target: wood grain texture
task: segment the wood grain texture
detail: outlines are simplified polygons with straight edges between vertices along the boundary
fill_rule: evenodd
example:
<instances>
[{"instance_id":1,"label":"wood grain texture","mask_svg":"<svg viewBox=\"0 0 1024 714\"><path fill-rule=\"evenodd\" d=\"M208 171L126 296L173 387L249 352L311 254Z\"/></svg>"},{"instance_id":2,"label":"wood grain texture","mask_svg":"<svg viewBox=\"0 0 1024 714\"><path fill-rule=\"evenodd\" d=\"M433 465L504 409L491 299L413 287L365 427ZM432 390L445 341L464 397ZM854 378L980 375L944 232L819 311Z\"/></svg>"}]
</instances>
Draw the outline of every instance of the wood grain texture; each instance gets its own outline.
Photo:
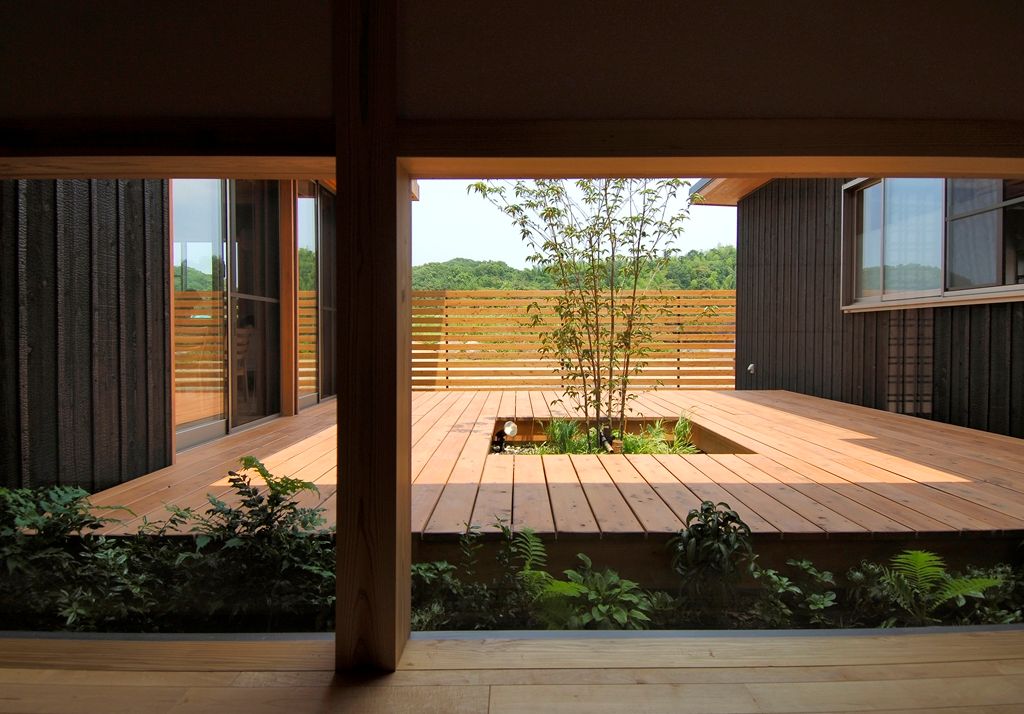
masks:
<instances>
[{"instance_id":1,"label":"wood grain texture","mask_svg":"<svg viewBox=\"0 0 1024 714\"><path fill-rule=\"evenodd\" d=\"M338 368L338 413L337 606L336 666L339 670L360 667L394 670L408 637L410 601L410 428L409 341L411 274L411 218L409 176L397 168L396 0L354 2L340 5L334 14L334 102L337 125L337 242L336 283L339 302L337 352L345 368Z\"/></svg>"},{"instance_id":2,"label":"wood grain texture","mask_svg":"<svg viewBox=\"0 0 1024 714\"><path fill-rule=\"evenodd\" d=\"M137 712L141 701L148 712L178 714L229 711L319 713L328 711L368 713L419 712L691 712L722 711L766 713L850 711L953 712L1017 712L1024 703L1024 633L1014 630L921 632L908 631L890 634L854 633L807 635L734 633L728 637L702 636L677 637L411 640L395 672L384 676L333 672L333 642L328 638L279 640L153 641L0 638L0 712Z\"/></svg>"},{"instance_id":3,"label":"wood grain texture","mask_svg":"<svg viewBox=\"0 0 1024 714\"><path fill-rule=\"evenodd\" d=\"M279 224L277 232L279 243L278 253L279 257L280 311L280 400L282 416L292 416L298 412L298 352L299 346L298 327L298 276L296 210L297 193L295 181L278 181L279 204L278 209Z\"/></svg>"},{"instance_id":4,"label":"wood grain texture","mask_svg":"<svg viewBox=\"0 0 1024 714\"><path fill-rule=\"evenodd\" d=\"M411 455L410 531L414 539L453 543L469 523L493 534L495 519L556 536L599 541L605 538L662 539L678 531L687 514L704 500L729 503L759 538L829 540L882 538L896 547L918 537L984 536L1008 543L1024 531L1024 443L1017 439L789 392L668 390L641 393L637 405L647 419L672 419L684 412L700 430L722 434L721 443L737 445L736 453L603 456L503 455L489 453L491 437L502 417L514 416L525 432L537 408L549 409L549 392L486 392L481 391L411 392L409 448ZM335 404L327 403L304 410L300 415L229 436L180 455L180 463L95 495L97 505L125 505L136 514L104 532L121 533L136 530L143 517L155 520L165 517L165 503L202 508L209 494L225 498L230 488L224 476L243 454L255 454L278 473L314 481L322 488L318 504L335 514L338 500L326 477L336 462Z\"/></svg>"},{"instance_id":5,"label":"wood grain texture","mask_svg":"<svg viewBox=\"0 0 1024 714\"><path fill-rule=\"evenodd\" d=\"M166 465L169 457L169 360L167 294L161 280L150 281L151 276L169 271L163 181L23 181L4 181L4 247L0 299L4 337L0 342L5 442L5 485L75 484L89 489L106 488Z\"/></svg>"},{"instance_id":6,"label":"wood grain texture","mask_svg":"<svg viewBox=\"0 0 1024 714\"><path fill-rule=\"evenodd\" d=\"M563 406L550 404L561 396L557 359L543 353L537 327L528 327L528 306L537 305L529 314L539 317L550 327L558 323L552 302L558 292L541 290L521 291L487 290L483 291L413 291L412 353L413 389L501 389L534 390L533 416L542 419L565 414ZM731 389L734 385L735 291L724 290L651 291L642 293L656 305L660 313L651 320L650 339L644 346L646 365L630 379L636 387L651 387ZM704 313L713 308L715 315Z\"/></svg>"}]
</instances>

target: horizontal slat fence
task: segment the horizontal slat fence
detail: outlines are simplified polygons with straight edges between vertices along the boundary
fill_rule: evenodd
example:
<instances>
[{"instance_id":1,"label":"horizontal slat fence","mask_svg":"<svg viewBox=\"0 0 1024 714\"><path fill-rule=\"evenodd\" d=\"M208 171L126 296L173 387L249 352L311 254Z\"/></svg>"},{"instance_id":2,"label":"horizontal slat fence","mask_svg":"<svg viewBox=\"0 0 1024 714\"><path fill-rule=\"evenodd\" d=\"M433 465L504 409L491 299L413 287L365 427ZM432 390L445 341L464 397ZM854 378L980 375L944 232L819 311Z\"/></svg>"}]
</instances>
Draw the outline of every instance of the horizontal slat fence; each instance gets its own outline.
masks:
<instances>
[{"instance_id":1,"label":"horizontal slat fence","mask_svg":"<svg viewBox=\"0 0 1024 714\"><path fill-rule=\"evenodd\" d=\"M318 335L317 294L315 290L298 290L298 353L299 391L300 395L317 393L317 339Z\"/></svg>"},{"instance_id":2,"label":"horizontal slat fence","mask_svg":"<svg viewBox=\"0 0 1024 714\"><path fill-rule=\"evenodd\" d=\"M175 356L175 391L207 391L224 389L226 355L223 294L216 291L188 291L174 293L174 328L173 341Z\"/></svg>"},{"instance_id":3,"label":"horizontal slat fence","mask_svg":"<svg viewBox=\"0 0 1024 714\"><path fill-rule=\"evenodd\" d=\"M502 388L512 390L560 389L561 380L555 358L541 354L542 341L537 328L529 325L528 305L537 302L541 307L541 314L549 321L555 320L552 303L558 291L412 291L412 381L414 390ZM631 381L636 388L662 386L680 388L733 389L735 382L735 290L721 291L657 291L663 311L655 317L647 367Z\"/></svg>"}]
</instances>

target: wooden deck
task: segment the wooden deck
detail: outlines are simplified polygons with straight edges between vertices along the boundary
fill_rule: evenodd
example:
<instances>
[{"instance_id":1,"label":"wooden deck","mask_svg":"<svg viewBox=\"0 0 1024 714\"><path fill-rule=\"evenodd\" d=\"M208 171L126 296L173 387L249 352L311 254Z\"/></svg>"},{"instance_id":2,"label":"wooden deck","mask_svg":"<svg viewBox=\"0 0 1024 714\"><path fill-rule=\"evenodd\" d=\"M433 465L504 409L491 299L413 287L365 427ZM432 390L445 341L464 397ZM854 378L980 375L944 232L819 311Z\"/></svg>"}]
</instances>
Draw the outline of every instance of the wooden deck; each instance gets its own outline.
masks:
<instances>
[{"instance_id":1,"label":"wooden deck","mask_svg":"<svg viewBox=\"0 0 1024 714\"><path fill-rule=\"evenodd\" d=\"M545 420L565 414L552 404L554 392L472 391L419 392L412 395L412 530L417 539L450 539L471 522L491 531L496 518L560 539L643 537L678 532L688 511L702 500L726 501L735 508L758 536L809 539L978 533L1010 535L1024 533L1024 441L781 391L756 392L662 390L644 393L636 403L638 416L672 419L686 412L699 430L746 453L714 453L689 456L512 456L487 453L496 420ZM305 496L307 504L321 503L334 519L336 486L334 404L328 403L180 454L175 465L95 495L97 505L124 505L136 514L110 532L135 530L143 519L165 518L164 503L202 507L208 493L220 495L227 492L226 472L246 453L261 457L272 471L316 482L321 494Z\"/></svg>"},{"instance_id":2,"label":"wooden deck","mask_svg":"<svg viewBox=\"0 0 1024 714\"><path fill-rule=\"evenodd\" d=\"M375 678L334 673L331 638L285 638L267 641L150 641L0 638L0 712L34 713L179 714L226 712L313 714L339 713L498 714L557 712L565 714L635 711L647 714L823 712L968 712L1007 713L1024 711L1024 634L1021 630L949 632L789 635L782 633L614 638L504 639L493 634L478 640L411 640L395 674Z\"/></svg>"}]
</instances>

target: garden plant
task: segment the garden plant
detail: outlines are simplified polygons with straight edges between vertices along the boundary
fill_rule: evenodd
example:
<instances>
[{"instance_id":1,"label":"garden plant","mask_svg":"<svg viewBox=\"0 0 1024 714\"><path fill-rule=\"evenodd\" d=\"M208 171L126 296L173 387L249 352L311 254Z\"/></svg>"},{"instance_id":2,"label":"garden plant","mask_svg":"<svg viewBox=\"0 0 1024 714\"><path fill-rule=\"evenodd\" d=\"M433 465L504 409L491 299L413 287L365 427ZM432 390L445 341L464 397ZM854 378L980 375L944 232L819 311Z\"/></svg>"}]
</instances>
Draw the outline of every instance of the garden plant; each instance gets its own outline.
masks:
<instances>
[{"instance_id":1,"label":"garden plant","mask_svg":"<svg viewBox=\"0 0 1024 714\"><path fill-rule=\"evenodd\" d=\"M412 625L417 630L517 629L647 629L823 627L886 627L943 624L1007 624L1024 622L1024 570L1012 563L951 573L940 555L922 550L899 551L883 562L861 562L841 574L820 570L807 559L790 559L782 571L760 567L747 525L728 504L705 502L688 514L684 527L667 545L666 564L677 576L678 588L652 591L579 553L578 566L552 573L544 541L533 532L498 523L496 542L487 545L477 526L468 526L460 541L458 562L423 562L412 565ZM210 496L205 510L170 507L167 520L146 525L134 536L111 537L97 534L110 520L132 516L126 509L95 507L82 489L63 486L40 489L0 489L0 629L130 632L243 631L330 631L334 624L334 541L319 509L301 505L300 497L316 487L300 480L272 475L257 459L245 458L242 471L230 473L231 493L223 499Z\"/></svg>"},{"instance_id":2,"label":"garden plant","mask_svg":"<svg viewBox=\"0 0 1024 714\"><path fill-rule=\"evenodd\" d=\"M581 179L574 182L563 180L521 180L513 182L479 182L469 187L509 216L532 251L529 261L550 277L557 292L553 300L533 303L527 309L531 325L541 337L543 354L556 357L565 401L585 419L584 439L610 445L613 430L625 434L628 405L635 397L629 383L647 364L649 347L658 316L666 313L660 298L643 292L656 286L668 266L689 213L689 203L681 194L689 184L679 179Z\"/></svg>"}]
</instances>

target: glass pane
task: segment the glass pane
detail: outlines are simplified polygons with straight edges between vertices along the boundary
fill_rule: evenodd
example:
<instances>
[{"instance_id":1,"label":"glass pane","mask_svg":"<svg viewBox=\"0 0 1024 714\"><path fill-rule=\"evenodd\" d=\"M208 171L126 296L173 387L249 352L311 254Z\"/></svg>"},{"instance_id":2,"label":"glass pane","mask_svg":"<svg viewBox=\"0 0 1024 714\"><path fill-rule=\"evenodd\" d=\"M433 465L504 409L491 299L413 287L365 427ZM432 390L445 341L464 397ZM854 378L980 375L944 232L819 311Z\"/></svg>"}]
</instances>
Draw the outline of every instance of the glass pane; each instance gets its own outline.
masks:
<instances>
[{"instance_id":1,"label":"glass pane","mask_svg":"<svg viewBox=\"0 0 1024 714\"><path fill-rule=\"evenodd\" d=\"M999 204L1003 199L1003 182L999 179L950 179L947 186L948 196L948 212L951 217L964 213L990 208Z\"/></svg>"},{"instance_id":2,"label":"glass pane","mask_svg":"<svg viewBox=\"0 0 1024 714\"><path fill-rule=\"evenodd\" d=\"M999 252L999 241L1001 210L994 210L949 222L946 262L947 268L947 288L958 289L992 286L1001 283L1000 268L1003 259Z\"/></svg>"},{"instance_id":3,"label":"glass pane","mask_svg":"<svg viewBox=\"0 0 1024 714\"><path fill-rule=\"evenodd\" d=\"M883 291L886 297L898 297L922 293L936 293L941 290L942 282L941 262L942 254L944 188L942 179L889 179L884 182L884 264Z\"/></svg>"},{"instance_id":4,"label":"glass pane","mask_svg":"<svg viewBox=\"0 0 1024 714\"><path fill-rule=\"evenodd\" d=\"M1004 224L1003 224L1006 266L1004 276L1004 283L1009 284L1024 284L1024 204L1017 204L1004 209Z\"/></svg>"},{"instance_id":5,"label":"glass pane","mask_svg":"<svg viewBox=\"0 0 1024 714\"><path fill-rule=\"evenodd\" d=\"M233 333L232 375L233 383L233 425L239 425L280 412L279 353L279 307L277 303L232 297Z\"/></svg>"},{"instance_id":6,"label":"glass pane","mask_svg":"<svg viewBox=\"0 0 1024 714\"><path fill-rule=\"evenodd\" d=\"M226 363L226 327L224 311L223 216L222 183L216 180L174 179L172 183L174 245L174 315L173 326L175 359L174 390L176 427L180 429L225 419Z\"/></svg>"},{"instance_id":7,"label":"glass pane","mask_svg":"<svg viewBox=\"0 0 1024 714\"><path fill-rule=\"evenodd\" d=\"M857 255L856 298L878 297L881 293L881 277L880 273L881 261L882 213L882 183L877 183L857 193L857 220L856 237Z\"/></svg>"},{"instance_id":8,"label":"glass pane","mask_svg":"<svg viewBox=\"0 0 1024 714\"><path fill-rule=\"evenodd\" d=\"M312 197L301 197L297 198L298 283L298 351L299 395L315 394L317 390L317 374L318 370L317 349L318 331L316 209L316 199Z\"/></svg>"},{"instance_id":9,"label":"glass pane","mask_svg":"<svg viewBox=\"0 0 1024 714\"><path fill-rule=\"evenodd\" d=\"M1013 180L1005 180L1003 183L1003 200L1010 200L1024 196L1024 180L1020 179Z\"/></svg>"},{"instance_id":10,"label":"glass pane","mask_svg":"<svg viewBox=\"0 0 1024 714\"><path fill-rule=\"evenodd\" d=\"M324 397L336 394L335 372L336 368L336 289L335 281L336 249L335 195L326 190L320 189L320 252L319 256L321 273L320 292L320 322L321 326L320 359L320 395Z\"/></svg>"},{"instance_id":11,"label":"glass pane","mask_svg":"<svg viewBox=\"0 0 1024 714\"><path fill-rule=\"evenodd\" d=\"M233 292L278 299L279 270L279 222L277 181L233 181L233 227L234 239Z\"/></svg>"}]
</instances>

